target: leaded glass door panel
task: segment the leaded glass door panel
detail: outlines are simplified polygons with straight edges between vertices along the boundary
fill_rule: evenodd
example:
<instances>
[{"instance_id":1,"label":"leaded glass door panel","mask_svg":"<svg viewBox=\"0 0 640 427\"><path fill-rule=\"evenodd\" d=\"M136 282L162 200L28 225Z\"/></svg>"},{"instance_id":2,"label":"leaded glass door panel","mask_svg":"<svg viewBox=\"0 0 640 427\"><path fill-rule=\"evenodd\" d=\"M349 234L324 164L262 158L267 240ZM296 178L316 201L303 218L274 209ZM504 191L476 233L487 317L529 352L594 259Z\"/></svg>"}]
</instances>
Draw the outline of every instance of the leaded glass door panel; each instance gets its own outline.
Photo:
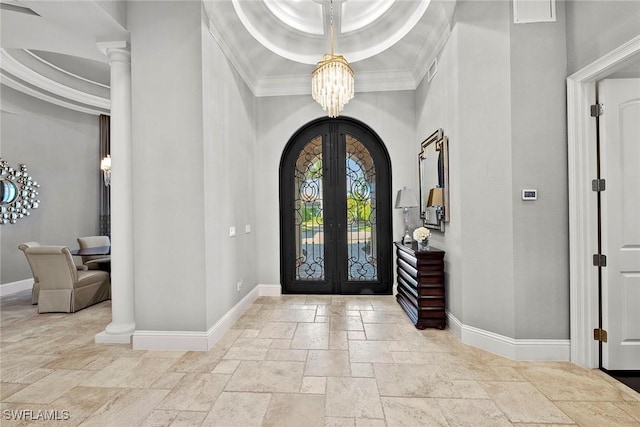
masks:
<instances>
[{"instance_id":1,"label":"leaded glass door panel","mask_svg":"<svg viewBox=\"0 0 640 427\"><path fill-rule=\"evenodd\" d=\"M326 277L325 270L324 221L323 198L323 184L324 180L323 165L322 136L317 136L306 144L296 159L294 175L294 234L296 239L295 250L295 280L300 281L324 281Z\"/></svg>"},{"instance_id":2,"label":"leaded glass door panel","mask_svg":"<svg viewBox=\"0 0 640 427\"><path fill-rule=\"evenodd\" d=\"M346 172L346 241L348 250L347 257L347 280L358 281L374 280L378 278L377 266L377 240L376 221L377 203L375 189L376 168L369 150L352 135L346 134L345 164Z\"/></svg>"},{"instance_id":3,"label":"leaded glass door panel","mask_svg":"<svg viewBox=\"0 0 640 427\"><path fill-rule=\"evenodd\" d=\"M282 158L280 174L281 226L281 273L284 293L390 294L392 287L391 277L390 170L388 154L376 134L363 124L351 119L318 119L302 128L289 141Z\"/></svg>"}]
</instances>

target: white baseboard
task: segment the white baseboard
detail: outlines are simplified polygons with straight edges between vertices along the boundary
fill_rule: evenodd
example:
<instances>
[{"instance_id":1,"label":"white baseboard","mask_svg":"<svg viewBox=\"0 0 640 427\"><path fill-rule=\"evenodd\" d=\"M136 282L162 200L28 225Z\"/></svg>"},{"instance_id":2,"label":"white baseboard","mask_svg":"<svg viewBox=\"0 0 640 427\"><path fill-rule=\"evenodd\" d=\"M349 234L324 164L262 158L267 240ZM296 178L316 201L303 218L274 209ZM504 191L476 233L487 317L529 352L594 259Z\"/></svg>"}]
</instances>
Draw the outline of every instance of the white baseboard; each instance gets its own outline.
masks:
<instances>
[{"instance_id":1,"label":"white baseboard","mask_svg":"<svg viewBox=\"0 0 640 427\"><path fill-rule=\"evenodd\" d=\"M515 339L488 331L463 324L453 315L447 311L447 315L449 328L462 342L514 360L531 361L570 361L570 339Z\"/></svg>"},{"instance_id":2,"label":"white baseboard","mask_svg":"<svg viewBox=\"0 0 640 427\"><path fill-rule=\"evenodd\" d=\"M460 339L461 339L462 335L462 330L463 326L461 322L453 315L447 310L445 310L447 318L447 325L452 332Z\"/></svg>"},{"instance_id":3,"label":"white baseboard","mask_svg":"<svg viewBox=\"0 0 640 427\"><path fill-rule=\"evenodd\" d=\"M251 291L206 332L182 331L162 331L136 330L132 336L133 350L140 350L188 351L207 351L212 348L215 344L238 320L255 300L260 296L277 296L281 295L281 285L271 285L259 284Z\"/></svg>"},{"instance_id":4,"label":"white baseboard","mask_svg":"<svg viewBox=\"0 0 640 427\"><path fill-rule=\"evenodd\" d=\"M272 285L264 284L260 284L256 286L259 287L259 296L278 296L282 295L282 288L280 284L270 284Z\"/></svg>"},{"instance_id":5,"label":"white baseboard","mask_svg":"<svg viewBox=\"0 0 640 427\"><path fill-rule=\"evenodd\" d=\"M33 278L21 280L0 285L0 297L10 295L26 290L31 290L33 286Z\"/></svg>"}]
</instances>

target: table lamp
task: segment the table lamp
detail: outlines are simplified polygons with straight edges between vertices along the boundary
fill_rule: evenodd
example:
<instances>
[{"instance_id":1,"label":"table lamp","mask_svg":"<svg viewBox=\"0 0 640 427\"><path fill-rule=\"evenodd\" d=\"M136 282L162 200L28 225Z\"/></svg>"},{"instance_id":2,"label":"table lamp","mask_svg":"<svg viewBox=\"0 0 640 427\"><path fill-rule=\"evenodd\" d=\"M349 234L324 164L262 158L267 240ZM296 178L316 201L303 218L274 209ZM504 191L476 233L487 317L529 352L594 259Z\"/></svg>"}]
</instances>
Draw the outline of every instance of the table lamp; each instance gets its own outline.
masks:
<instances>
[{"instance_id":1,"label":"table lamp","mask_svg":"<svg viewBox=\"0 0 640 427\"><path fill-rule=\"evenodd\" d=\"M404 217L405 228L405 232L402 241L403 244L407 244L412 242L412 238L409 232L409 217L408 219L409 208L418 207L418 200L413 190L407 188L407 186L403 186L403 188L398 191L395 206L396 209L402 208Z\"/></svg>"}]
</instances>

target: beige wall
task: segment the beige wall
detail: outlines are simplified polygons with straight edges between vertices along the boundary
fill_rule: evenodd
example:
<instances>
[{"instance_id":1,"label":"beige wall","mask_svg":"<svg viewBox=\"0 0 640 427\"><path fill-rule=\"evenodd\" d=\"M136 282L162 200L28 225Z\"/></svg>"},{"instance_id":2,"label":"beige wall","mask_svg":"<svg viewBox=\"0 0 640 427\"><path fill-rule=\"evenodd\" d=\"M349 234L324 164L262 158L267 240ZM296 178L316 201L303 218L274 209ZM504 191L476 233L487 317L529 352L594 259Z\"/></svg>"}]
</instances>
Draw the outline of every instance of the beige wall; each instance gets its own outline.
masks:
<instances>
[{"instance_id":1,"label":"beige wall","mask_svg":"<svg viewBox=\"0 0 640 427\"><path fill-rule=\"evenodd\" d=\"M451 138L451 220L446 233L433 239L447 250L449 309L466 324L514 338L568 338L568 323L566 167L566 126L564 122L565 30L563 3L559 3L558 22L514 27L510 2L459 2L452 35L441 56L440 72L431 84L423 83L416 92L357 93L343 114L363 121L381 136L391 156L393 191L405 185L417 187L417 155L420 139L442 126ZM140 96L133 118L140 158L173 164L181 178L164 182L162 191L154 187L167 176L151 164L139 169L135 191L143 195L136 211L136 253L144 254L136 262L137 327L163 329L209 327L257 283L280 284L278 169L282 151L292 134L304 124L324 114L309 96L274 97L254 99L231 66L200 24L194 24L202 16L193 8L173 10L171 4L153 8L156 15L142 13L148 6L134 5L129 9L133 47L145 52L134 57L142 72L134 76L134 96ZM540 189L540 199L531 205L520 202L520 189L531 186ZM161 256L155 248L168 244L175 248L189 247L189 255ZM194 190L178 204L165 201L167 188L177 195L186 186ZM394 210L394 238L403 229L401 212ZM149 27L143 41L136 39L136 25ZM150 23L176 21L173 28L156 28ZM238 237L228 238L228 227L236 225ZM244 281L243 292L235 293L235 282ZM177 222L158 217L160 208ZM243 235L245 224L252 225L252 234ZM180 45L194 39L197 49ZM567 37L566 46L579 41ZM418 223L416 211L411 222Z\"/></svg>"},{"instance_id":2,"label":"beige wall","mask_svg":"<svg viewBox=\"0 0 640 427\"><path fill-rule=\"evenodd\" d=\"M568 191L567 165L566 84L565 14L563 2L557 2L557 23L511 24L510 29L512 143L513 229L515 303L515 338L569 338L568 310L569 306ZM538 190L538 201L521 201L521 189L533 188Z\"/></svg>"},{"instance_id":3,"label":"beige wall","mask_svg":"<svg viewBox=\"0 0 640 427\"><path fill-rule=\"evenodd\" d=\"M566 139L564 77L639 33L637 26L638 2L565 2L559 2L557 23L512 25L511 2L460 1L457 7L452 33L439 58L439 71L432 82L423 81L417 91L358 93L343 114L361 120L378 133L389 151L392 165L392 189L418 186L417 157L420 140L440 126L450 138L451 220L444 235L434 233L433 244L447 249L448 309L465 324L516 338L568 338L568 309ZM283 147L298 128L324 114L310 96L254 98L210 35L200 2L128 2L127 16L131 34L132 56L136 321L138 329L206 331L258 283L280 284L278 169ZM98 232L98 118L46 104L2 86L2 158L27 165L41 184L42 205L30 218L0 229L1 283L29 278L29 269L16 247L20 241L30 240L74 246L76 236ZM538 202L521 202L520 190L525 187L539 188ZM398 238L403 231L402 213L393 209L393 237ZM237 226L237 238L227 236L231 225ZM593 28L601 28L599 39L593 39ZM244 281L242 292L236 292L236 282ZM61 165L75 173L60 173ZM411 225L419 224L416 210ZM243 234L248 223L253 232Z\"/></svg>"},{"instance_id":4,"label":"beige wall","mask_svg":"<svg viewBox=\"0 0 640 427\"><path fill-rule=\"evenodd\" d=\"M514 338L568 338L568 251L565 98L564 8L560 3L557 23L513 25L510 2L458 2L451 35L439 58L438 73L431 82L423 81L416 94L418 132L424 135L441 126L450 138L451 219L444 234L435 233L433 240L447 251L447 309L464 324ZM522 202L520 192L524 188L538 188L540 198L535 202Z\"/></svg>"},{"instance_id":5,"label":"beige wall","mask_svg":"<svg viewBox=\"0 0 640 427\"><path fill-rule=\"evenodd\" d=\"M322 109L310 96L303 96L258 98L257 103L257 120L255 170L255 182L256 206L260 209L256 213L256 223L257 241L255 252L258 258L257 275L259 283L268 284L280 284L279 204L278 191L279 166L283 150L292 135L301 127L312 120L325 115ZM395 194L404 184L417 190L417 159L419 143L415 134L414 95L411 91L396 92L356 93L354 98L345 108L343 115L355 118L367 124L379 135L388 150L391 161L392 177L392 200L395 200ZM398 240L402 235L404 228L401 210L393 209L393 240ZM418 224L417 209L412 212L412 227Z\"/></svg>"},{"instance_id":6,"label":"beige wall","mask_svg":"<svg viewBox=\"0 0 640 427\"><path fill-rule=\"evenodd\" d=\"M254 159L256 149L254 129L254 97L230 64L208 30L208 20L199 2L131 2L128 11L132 50L134 193L134 218L136 329L147 330L207 331L256 285L256 266L259 255L255 244ZM229 237L229 226L237 227L237 237ZM252 232L245 235L245 225L252 225ZM241 292L237 292L236 283L243 281Z\"/></svg>"},{"instance_id":7,"label":"beige wall","mask_svg":"<svg viewBox=\"0 0 640 427\"><path fill-rule=\"evenodd\" d=\"M99 230L99 193L102 183L99 168L99 124L97 116L73 111L44 102L2 85L0 95L2 106L1 120L0 155L14 167L21 163L26 164L30 175L42 186L39 190L40 207L33 210L30 216L20 219L16 224L0 226L0 283L5 284L31 278L31 272L23 253L16 247L24 241L36 241L42 244L61 245L77 248L76 237L98 234Z\"/></svg>"},{"instance_id":8,"label":"beige wall","mask_svg":"<svg viewBox=\"0 0 640 427\"><path fill-rule=\"evenodd\" d=\"M262 152L256 143L255 128L255 98L210 34L205 20L203 24L203 86L204 118L204 154L205 172L204 176L205 220L207 325L212 326L243 297L255 287L257 279L257 262L261 255L260 247L256 243L256 218L260 215L261 207L255 203L256 162L260 162ZM236 226L237 237L229 237L229 226ZM236 286L238 282L242 282L241 290L237 293ZM245 225L251 226L251 233L245 233Z\"/></svg>"},{"instance_id":9,"label":"beige wall","mask_svg":"<svg viewBox=\"0 0 640 427\"><path fill-rule=\"evenodd\" d=\"M201 5L197 2L145 2L128 2L128 22L131 33L133 191L135 310L136 329L145 330L171 330L202 331L208 329L206 312L205 235L203 138Z\"/></svg>"},{"instance_id":10,"label":"beige wall","mask_svg":"<svg viewBox=\"0 0 640 427\"><path fill-rule=\"evenodd\" d=\"M617 0L595 1L571 0L566 2L566 15L567 35L566 39L567 51L567 76L572 74L609 52L640 34L640 1L632 0Z\"/></svg>"}]
</instances>

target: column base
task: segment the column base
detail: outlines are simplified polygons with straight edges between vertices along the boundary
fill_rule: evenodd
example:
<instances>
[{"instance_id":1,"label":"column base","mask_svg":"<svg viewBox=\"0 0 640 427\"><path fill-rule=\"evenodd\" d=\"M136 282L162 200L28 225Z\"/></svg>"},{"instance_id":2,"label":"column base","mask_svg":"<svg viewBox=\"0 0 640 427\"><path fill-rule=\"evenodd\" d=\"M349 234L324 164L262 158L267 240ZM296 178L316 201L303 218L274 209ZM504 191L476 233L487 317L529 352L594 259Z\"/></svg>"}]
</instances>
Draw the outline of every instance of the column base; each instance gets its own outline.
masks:
<instances>
[{"instance_id":1,"label":"column base","mask_svg":"<svg viewBox=\"0 0 640 427\"><path fill-rule=\"evenodd\" d=\"M121 325L112 323L107 326L103 332L99 333L95 336L95 342L98 343L132 344L131 343L132 336L135 330L135 323Z\"/></svg>"}]
</instances>

